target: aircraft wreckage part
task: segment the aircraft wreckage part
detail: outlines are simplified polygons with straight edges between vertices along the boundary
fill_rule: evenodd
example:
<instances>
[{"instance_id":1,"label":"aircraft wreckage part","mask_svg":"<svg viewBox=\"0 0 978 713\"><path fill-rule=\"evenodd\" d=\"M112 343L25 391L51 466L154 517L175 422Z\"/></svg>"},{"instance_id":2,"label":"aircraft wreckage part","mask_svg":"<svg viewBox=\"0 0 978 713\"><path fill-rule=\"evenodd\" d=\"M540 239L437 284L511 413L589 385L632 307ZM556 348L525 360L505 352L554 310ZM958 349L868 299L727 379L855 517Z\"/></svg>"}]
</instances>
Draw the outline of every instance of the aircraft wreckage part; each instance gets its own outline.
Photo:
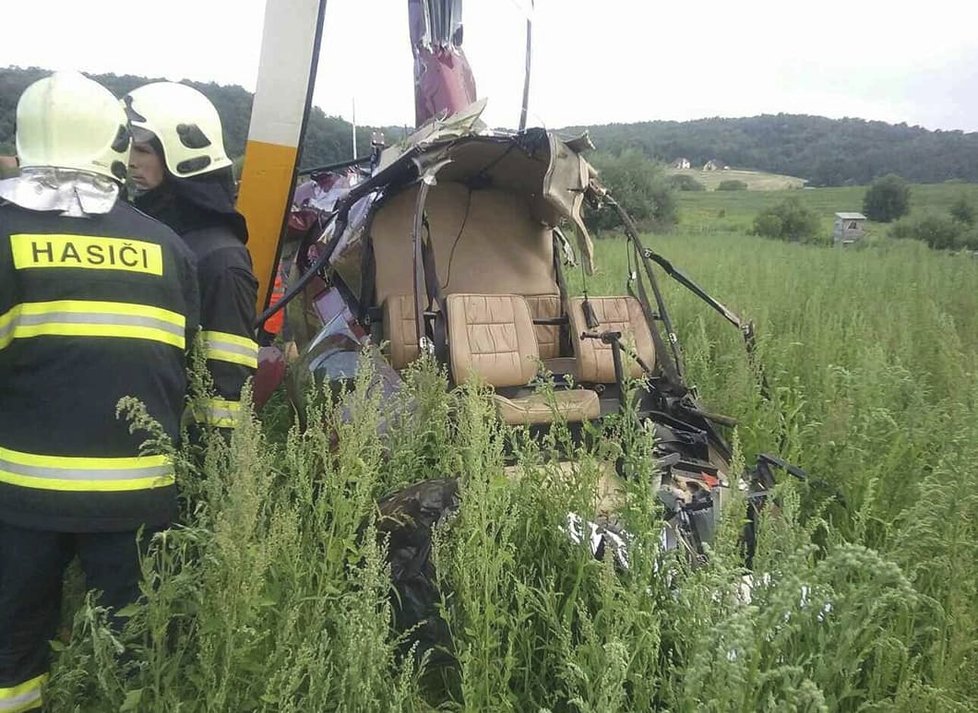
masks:
<instances>
[{"instance_id":1,"label":"aircraft wreckage part","mask_svg":"<svg viewBox=\"0 0 978 713\"><path fill-rule=\"evenodd\" d=\"M421 126L435 117L450 115L462 110L476 100L477 96L474 77L462 46L462 0L408 0L410 35L414 59L416 126Z\"/></svg>"},{"instance_id":2,"label":"aircraft wreckage part","mask_svg":"<svg viewBox=\"0 0 978 713\"><path fill-rule=\"evenodd\" d=\"M442 598L432 557L434 530L451 522L462 506L456 478L440 478L416 483L381 499L378 504L377 533L382 542L386 541L393 589L391 597L396 631L406 632L404 651L417 642L416 655L421 656L427 652L435 658L431 663L437 667L452 664L450 630L439 609ZM630 536L606 522L594 522L569 511L561 530L568 540L578 545L586 541L591 555L601 560L610 551L618 570L629 569L628 547Z\"/></svg>"},{"instance_id":3,"label":"aircraft wreckage part","mask_svg":"<svg viewBox=\"0 0 978 713\"><path fill-rule=\"evenodd\" d=\"M246 148L244 167L237 206L247 221L252 239L248 245L259 282L257 310L262 311L270 298L273 275L278 263L282 235L287 223L300 155L300 144L309 115L321 41L326 0L267 0L257 83Z\"/></svg>"},{"instance_id":4,"label":"aircraft wreckage part","mask_svg":"<svg viewBox=\"0 0 978 713\"><path fill-rule=\"evenodd\" d=\"M253 400L256 410L261 409L270 398L273 393L284 380L286 369L286 360L284 355L278 347L272 346L260 347L258 358L258 368L255 374L253 384Z\"/></svg>"}]
</instances>

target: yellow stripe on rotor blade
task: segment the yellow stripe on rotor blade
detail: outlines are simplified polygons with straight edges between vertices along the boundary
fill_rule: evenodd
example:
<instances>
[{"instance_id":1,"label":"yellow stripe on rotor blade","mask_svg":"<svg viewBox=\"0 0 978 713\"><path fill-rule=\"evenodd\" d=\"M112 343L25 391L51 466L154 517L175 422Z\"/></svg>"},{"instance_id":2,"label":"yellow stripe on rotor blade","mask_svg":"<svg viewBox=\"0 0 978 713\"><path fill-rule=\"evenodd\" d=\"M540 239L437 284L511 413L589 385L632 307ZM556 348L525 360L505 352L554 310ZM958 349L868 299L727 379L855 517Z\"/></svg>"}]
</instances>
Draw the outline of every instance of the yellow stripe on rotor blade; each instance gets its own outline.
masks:
<instances>
[{"instance_id":1,"label":"yellow stripe on rotor blade","mask_svg":"<svg viewBox=\"0 0 978 713\"><path fill-rule=\"evenodd\" d=\"M290 207L289 203L298 149L293 147L249 140L247 144L244 170L238 198L238 208L247 220L249 235L248 247L252 256L255 274L259 281L257 310L264 310L276 266L275 261L284 218Z\"/></svg>"},{"instance_id":2,"label":"yellow stripe on rotor blade","mask_svg":"<svg viewBox=\"0 0 978 713\"><path fill-rule=\"evenodd\" d=\"M326 0L266 0L261 51L238 204L238 208L247 218L249 229L249 247L259 282L258 309L263 311L269 297L276 265L275 260L290 204L302 137L303 123L310 107L324 20Z\"/></svg>"}]
</instances>

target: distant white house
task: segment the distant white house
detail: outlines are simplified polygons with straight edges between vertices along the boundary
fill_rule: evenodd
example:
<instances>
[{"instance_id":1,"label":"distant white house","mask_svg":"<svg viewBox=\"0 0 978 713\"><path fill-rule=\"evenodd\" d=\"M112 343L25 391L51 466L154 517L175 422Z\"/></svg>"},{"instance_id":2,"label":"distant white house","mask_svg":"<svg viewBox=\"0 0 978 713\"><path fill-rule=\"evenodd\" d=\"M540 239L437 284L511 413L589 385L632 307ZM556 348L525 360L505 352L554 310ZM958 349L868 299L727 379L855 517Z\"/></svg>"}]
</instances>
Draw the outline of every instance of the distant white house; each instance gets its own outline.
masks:
<instances>
[{"instance_id":1,"label":"distant white house","mask_svg":"<svg viewBox=\"0 0 978 713\"><path fill-rule=\"evenodd\" d=\"M687 169L691 168L691 161L687 158L681 157L675 159L671 164L671 168L678 169Z\"/></svg>"},{"instance_id":2,"label":"distant white house","mask_svg":"<svg viewBox=\"0 0 978 713\"><path fill-rule=\"evenodd\" d=\"M719 159L715 158L706 162L706 163L703 167L703 171L729 170L729 165Z\"/></svg>"},{"instance_id":3,"label":"distant white house","mask_svg":"<svg viewBox=\"0 0 978 713\"><path fill-rule=\"evenodd\" d=\"M859 241L864 235L864 224L867 219L863 214L856 212L836 212L835 217L833 239L835 244L847 245Z\"/></svg>"}]
</instances>

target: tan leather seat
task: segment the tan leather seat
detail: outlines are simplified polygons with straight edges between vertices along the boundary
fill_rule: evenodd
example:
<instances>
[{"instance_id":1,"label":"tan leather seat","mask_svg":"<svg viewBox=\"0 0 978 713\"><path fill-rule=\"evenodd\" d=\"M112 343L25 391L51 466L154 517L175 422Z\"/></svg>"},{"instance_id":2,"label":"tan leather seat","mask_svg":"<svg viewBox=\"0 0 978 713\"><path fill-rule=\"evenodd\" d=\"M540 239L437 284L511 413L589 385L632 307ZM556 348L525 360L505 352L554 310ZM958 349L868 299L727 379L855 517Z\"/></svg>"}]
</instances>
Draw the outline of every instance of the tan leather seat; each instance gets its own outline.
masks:
<instances>
[{"instance_id":1,"label":"tan leather seat","mask_svg":"<svg viewBox=\"0 0 978 713\"><path fill-rule=\"evenodd\" d=\"M595 329L588 328L584 312L584 298L572 298L567 301L572 343L577 361L576 377L579 382L610 384L616 382L611 345L596 339L580 339L582 332L600 333L607 331L621 331L623 345L633 344L638 355L650 369L654 367L655 351L651 333L640 304L635 298L629 296L611 297L589 297L588 300L599 322ZM643 375L642 367L623 349L622 360L625 374L637 379Z\"/></svg>"},{"instance_id":2,"label":"tan leather seat","mask_svg":"<svg viewBox=\"0 0 978 713\"><path fill-rule=\"evenodd\" d=\"M391 295L383 302L383 317L384 339L388 342L389 360L392 367L399 370L404 368L418 357L420 353L415 325L414 298L410 295Z\"/></svg>"},{"instance_id":3,"label":"tan leather seat","mask_svg":"<svg viewBox=\"0 0 978 713\"><path fill-rule=\"evenodd\" d=\"M586 389L554 391L553 401L541 394L533 394L517 398L508 398L498 395L494 395L500 417L508 424L517 425L546 424L553 422L555 409L562 415L565 421L571 423L594 419L600 417L600 401L596 392Z\"/></svg>"},{"instance_id":4,"label":"tan leather seat","mask_svg":"<svg viewBox=\"0 0 978 713\"><path fill-rule=\"evenodd\" d=\"M400 370L416 359L419 355L415 325L414 303L411 295L392 295L385 300L383 306L384 339L389 343L390 362L393 368ZM555 319L560 317L560 298L557 294L529 295L526 299L532 319ZM559 354L559 325L538 325L534 324L534 331L537 341L540 359L545 360L557 358Z\"/></svg>"},{"instance_id":5,"label":"tan leather seat","mask_svg":"<svg viewBox=\"0 0 978 713\"><path fill-rule=\"evenodd\" d=\"M451 370L456 384L479 378L493 387L514 387L527 385L537 372L539 351L529 306L525 298L518 295L454 294L447 297L446 303L449 349ZM543 395L507 398L495 395L501 419L511 424L535 424L552 422L554 407L567 421L578 421L599 417L600 405L596 392L587 390L555 391L552 403Z\"/></svg>"},{"instance_id":6,"label":"tan leather seat","mask_svg":"<svg viewBox=\"0 0 978 713\"><path fill-rule=\"evenodd\" d=\"M558 357L560 348L560 325L547 325L535 324L534 329L537 340L540 358L544 361ZM558 319L561 315L560 295L556 294L541 294L537 295L527 295L526 299L533 319Z\"/></svg>"}]
</instances>

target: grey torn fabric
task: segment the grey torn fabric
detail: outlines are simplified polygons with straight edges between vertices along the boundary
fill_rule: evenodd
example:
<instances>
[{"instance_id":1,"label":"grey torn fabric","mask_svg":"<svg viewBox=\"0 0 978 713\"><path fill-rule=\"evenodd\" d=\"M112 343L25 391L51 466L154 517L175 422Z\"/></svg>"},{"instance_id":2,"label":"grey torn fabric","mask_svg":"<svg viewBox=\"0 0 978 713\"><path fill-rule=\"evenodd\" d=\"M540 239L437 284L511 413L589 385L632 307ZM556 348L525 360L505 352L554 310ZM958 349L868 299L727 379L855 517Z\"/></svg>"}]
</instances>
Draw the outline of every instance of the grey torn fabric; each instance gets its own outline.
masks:
<instances>
[{"instance_id":1,"label":"grey torn fabric","mask_svg":"<svg viewBox=\"0 0 978 713\"><path fill-rule=\"evenodd\" d=\"M586 160L566 143L560 140L553 134L548 134L550 149L550 164L544 180L544 197L547 203L561 216L568 220L574 228L583 265L587 274L594 274L593 244L582 214L585 196L594 172Z\"/></svg>"},{"instance_id":2,"label":"grey torn fabric","mask_svg":"<svg viewBox=\"0 0 978 713\"><path fill-rule=\"evenodd\" d=\"M81 217L108 213L118 200L120 187L114 180L92 173L48 167L30 167L21 169L19 176L0 181L0 198L23 208L36 211L59 211L62 216Z\"/></svg>"}]
</instances>

